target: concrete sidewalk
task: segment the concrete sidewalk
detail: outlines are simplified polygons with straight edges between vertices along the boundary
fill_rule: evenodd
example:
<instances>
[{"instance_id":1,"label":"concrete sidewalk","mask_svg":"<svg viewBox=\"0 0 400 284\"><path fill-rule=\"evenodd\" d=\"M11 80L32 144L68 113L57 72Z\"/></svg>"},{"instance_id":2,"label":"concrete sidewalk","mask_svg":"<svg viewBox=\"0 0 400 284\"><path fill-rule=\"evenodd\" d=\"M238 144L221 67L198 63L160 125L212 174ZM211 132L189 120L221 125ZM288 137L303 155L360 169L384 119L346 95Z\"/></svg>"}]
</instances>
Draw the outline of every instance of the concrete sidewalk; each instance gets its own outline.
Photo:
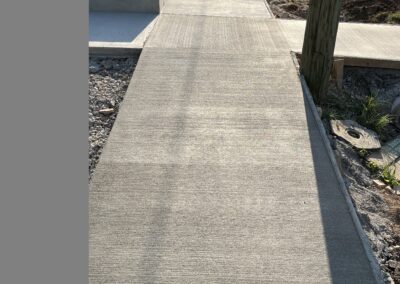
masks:
<instances>
[{"instance_id":1,"label":"concrete sidewalk","mask_svg":"<svg viewBox=\"0 0 400 284\"><path fill-rule=\"evenodd\" d=\"M90 283L361 283L376 283L371 267L342 193L315 121L305 101L298 77L290 55L290 48L277 21L269 18L268 11L263 0L240 1L240 9L232 8L239 0L224 1L226 9L210 1L184 1L184 7L197 15L185 15L176 0L170 0L170 6L166 5L146 43L118 116L93 178L90 191ZM244 14L239 17L223 17L231 7L233 15Z\"/></svg>"},{"instance_id":2,"label":"concrete sidewalk","mask_svg":"<svg viewBox=\"0 0 400 284\"><path fill-rule=\"evenodd\" d=\"M355 23L339 23L337 39L335 47L335 56L342 57L347 57L371 59L396 61L400 62L400 26L396 25L375 24ZM283 32L288 41L290 48L296 52L301 53L303 43L306 21L302 20L287 20L279 19Z\"/></svg>"}]
</instances>

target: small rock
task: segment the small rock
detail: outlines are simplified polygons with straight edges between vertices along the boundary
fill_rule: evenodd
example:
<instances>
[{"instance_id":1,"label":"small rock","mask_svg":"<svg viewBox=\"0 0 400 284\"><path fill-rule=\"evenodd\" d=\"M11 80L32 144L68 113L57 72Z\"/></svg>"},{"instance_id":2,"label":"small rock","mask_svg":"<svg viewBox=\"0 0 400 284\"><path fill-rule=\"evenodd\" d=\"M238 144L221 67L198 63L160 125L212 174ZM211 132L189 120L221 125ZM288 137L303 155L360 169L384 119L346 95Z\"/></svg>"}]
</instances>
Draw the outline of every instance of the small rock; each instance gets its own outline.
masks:
<instances>
[{"instance_id":1,"label":"small rock","mask_svg":"<svg viewBox=\"0 0 400 284\"><path fill-rule=\"evenodd\" d=\"M395 283L391 277L389 276L384 279L385 283L386 284L395 284Z\"/></svg>"},{"instance_id":2,"label":"small rock","mask_svg":"<svg viewBox=\"0 0 400 284\"><path fill-rule=\"evenodd\" d=\"M118 62L114 62L113 65L113 69L117 70L121 68L120 64Z\"/></svg>"},{"instance_id":3,"label":"small rock","mask_svg":"<svg viewBox=\"0 0 400 284\"><path fill-rule=\"evenodd\" d=\"M114 112L114 109L112 108L109 108L105 109L99 110L99 114L100 113L107 115L110 114Z\"/></svg>"},{"instance_id":4,"label":"small rock","mask_svg":"<svg viewBox=\"0 0 400 284\"><path fill-rule=\"evenodd\" d=\"M386 190L391 193L395 193L394 192L391 187L391 185L390 187L389 185L385 187L385 191Z\"/></svg>"},{"instance_id":5,"label":"small rock","mask_svg":"<svg viewBox=\"0 0 400 284\"><path fill-rule=\"evenodd\" d=\"M103 64L105 69L108 70L112 69L113 68L113 64L112 60L105 60L105 62Z\"/></svg>"},{"instance_id":6,"label":"small rock","mask_svg":"<svg viewBox=\"0 0 400 284\"><path fill-rule=\"evenodd\" d=\"M321 119L323 113L322 108L320 106L316 106L317 111Z\"/></svg>"},{"instance_id":7,"label":"small rock","mask_svg":"<svg viewBox=\"0 0 400 284\"><path fill-rule=\"evenodd\" d=\"M393 269L396 268L397 264L397 262L393 260L389 260L391 261L388 261L388 267L393 268Z\"/></svg>"},{"instance_id":8,"label":"small rock","mask_svg":"<svg viewBox=\"0 0 400 284\"><path fill-rule=\"evenodd\" d=\"M101 69L101 67L97 64L93 64L89 66L89 72L92 73L98 73Z\"/></svg>"},{"instance_id":9,"label":"small rock","mask_svg":"<svg viewBox=\"0 0 400 284\"><path fill-rule=\"evenodd\" d=\"M375 179L374 178L373 183L374 185L379 188L382 189L386 187L386 184L379 180Z\"/></svg>"}]
</instances>

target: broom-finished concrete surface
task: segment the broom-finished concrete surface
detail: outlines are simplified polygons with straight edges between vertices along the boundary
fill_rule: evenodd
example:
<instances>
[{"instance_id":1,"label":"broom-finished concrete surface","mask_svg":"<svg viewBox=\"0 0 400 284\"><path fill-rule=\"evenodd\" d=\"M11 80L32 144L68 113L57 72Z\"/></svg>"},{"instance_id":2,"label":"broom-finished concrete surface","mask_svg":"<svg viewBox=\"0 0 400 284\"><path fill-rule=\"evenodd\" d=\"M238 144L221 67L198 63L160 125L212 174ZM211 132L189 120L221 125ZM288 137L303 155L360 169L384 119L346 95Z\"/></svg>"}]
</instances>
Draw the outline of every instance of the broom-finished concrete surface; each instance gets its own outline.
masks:
<instances>
[{"instance_id":1,"label":"broom-finished concrete surface","mask_svg":"<svg viewBox=\"0 0 400 284\"><path fill-rule=\"evenodd\" d=\"M176 15L161 15L144 48L118 116L93 178L90 190L90 283L364 283L376 283L358 233L354 225L315 121L305 101L299 80L290 55L290 49L277 21L245 15L241 18L182 15L179 10ZM195 7L203 3L203 10L213 15L222 11L209 1L185 1ZM250 5L265 3L261 1L241 1ZM228 10L236 1L225 1Z\"/></svg>"},{"instance_id":2,"label":"broom-finished concrete surface","mask_svg":"<svg viewBox=\"0 0 400 284\"><path fill-rule=\"evenodd\" d=\"M161 12L165 14L173 14L196 15L212 16L235 17L254 17L271 18L272 16L265 1L263 0L192 0L161 0Z\"/></svg>"}]
</instances>

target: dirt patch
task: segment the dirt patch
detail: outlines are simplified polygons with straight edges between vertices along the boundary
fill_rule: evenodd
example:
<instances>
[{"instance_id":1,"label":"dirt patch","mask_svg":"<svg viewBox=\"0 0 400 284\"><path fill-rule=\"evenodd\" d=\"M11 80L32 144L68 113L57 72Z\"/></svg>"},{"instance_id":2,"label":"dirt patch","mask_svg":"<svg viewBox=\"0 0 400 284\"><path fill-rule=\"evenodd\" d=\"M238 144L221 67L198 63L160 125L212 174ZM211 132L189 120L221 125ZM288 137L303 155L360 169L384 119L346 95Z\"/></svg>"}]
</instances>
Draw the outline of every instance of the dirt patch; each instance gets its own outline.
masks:
<instances>
[{"instance_id":1,"label":"dirt patch","mask_svg":"<svg viewBox=\"0 0 400 284\"><path fill-rule=\"evenodd\" d=\"M400 24L400 1L396 0L343 0L341 12L341 21L348 22L382 23L396 24ZM274 14L277 18L300 19L306 19L308 11L309 0L267 0Z\"/></svg>"}]
</instances>

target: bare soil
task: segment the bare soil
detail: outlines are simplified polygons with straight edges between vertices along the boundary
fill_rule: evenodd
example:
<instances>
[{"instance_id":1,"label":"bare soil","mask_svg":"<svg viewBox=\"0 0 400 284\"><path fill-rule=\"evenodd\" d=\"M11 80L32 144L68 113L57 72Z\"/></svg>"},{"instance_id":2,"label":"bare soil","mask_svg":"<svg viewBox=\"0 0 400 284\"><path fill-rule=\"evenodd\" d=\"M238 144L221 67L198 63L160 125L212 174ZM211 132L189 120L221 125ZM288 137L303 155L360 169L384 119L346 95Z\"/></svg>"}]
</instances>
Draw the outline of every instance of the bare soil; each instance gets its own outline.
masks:
<instances>
[{"instance_id":1,"label":"bare soil","mask_svg":"<svg viewBox=\"0 0 400 284\"><path fill-rule=\"evenodd\" d=\"M341 21L346 22L384 23L393 24L400 24L400 0L342 0ZM306 19L308 11L309 0L267 0L274 14L277 18L300 19Z\"/></svg>"}]
</instances>

